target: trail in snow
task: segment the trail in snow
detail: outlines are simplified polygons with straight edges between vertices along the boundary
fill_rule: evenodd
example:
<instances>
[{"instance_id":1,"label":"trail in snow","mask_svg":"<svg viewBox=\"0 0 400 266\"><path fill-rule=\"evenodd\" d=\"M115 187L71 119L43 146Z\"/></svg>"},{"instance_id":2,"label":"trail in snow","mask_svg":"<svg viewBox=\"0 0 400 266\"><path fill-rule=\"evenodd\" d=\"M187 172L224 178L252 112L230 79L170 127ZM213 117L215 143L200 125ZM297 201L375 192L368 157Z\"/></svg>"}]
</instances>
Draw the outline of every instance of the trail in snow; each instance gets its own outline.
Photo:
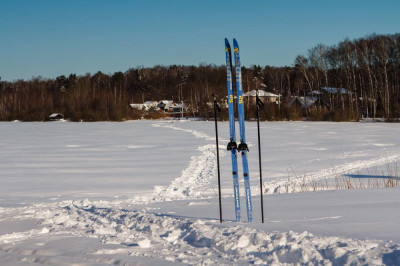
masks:
<instances>
[{"instance_id":1,"label":"trail in snow","mask_svg":"<svg viewBox=\"0 0 400 266\"><path fill-rule=\"evenodd\" d=\"M174 130L186 132L191 134L198 138L202 138L209 141L215 141L215 137L207 134L206 133L195 130L181 128L174 125L176 123L170 123L166 124L165 123L161 124L154 124L151 126L156 127L162 127L169 128ZM219 140L222 142L229 142L229 140L224 138L220 138L219 136Z\"/></svg>"},{"instance_id":2,"label":"trail in snow","mask_svg":"<svg viewBox=\"0 0 400 266\"><path fill-rule=\"evenodd\" d=\"M189 166L183 172L181 176L176 179L167 187L156 187L152 196L136 197L134 201L149 202L166 201L184 199L199 199L203 198L216 197L215 189L210 187L210 181L216 176L216 160L215 145L211 144L207 144L198 148L202 153L201 155L192 157ZM292 165L288 168L289 176L287 180L280 180L268 181L263 183L263 193L269 194L274 193L283 193L287 192L294 193L304 191L304 186L318 186L317 190L332 190L333 187L322 186L322 183L330 179L338 178L344 174L351 173L361 169L366 169L391 163L399 160L400 156L396 155L382 156L367 160L361 160L349 163L338 165L302 176L297 176L294 172L290 173L290 169L303 164ZM215 141L214 137L202 132L195 130L185 129L175 126L175 122L166 124L153 124L154 127L163 127L185 132L192 134L197 138L201 138L210 141ZM251 186L252 195L260 195L260 190L259 186ZM220 142L228 142L228 139L220 138ZM314 159L306 163L312 163L320 159ZM224 197L233 197L232 193ZM220 156L225 156L225 153L221 153Z\"/></svg>"},{"instance_id":3,"label":"trail in snow","mask_svg":"<svg viewBox=\"0 0 400 266\"><path fill-rule=\"evenodd\" d=\"M15 244L26 239L44 236L61 236L66 235L80 237L87 237L100 239L103 244L120 244L128 247L123 251L104 249L96 250L95 254L113 254L117 252L124 252L128 255L164 259L168 261L185 263L194 265L199 264L203 265L261 264L281 264L288 263L303 264L328 264L332 263L337 265L350 264L382 264L382 254L386 254L389 262L392 254L396 258L394 251L400 249L399 245L381 241L355 240L349 238L327 237L317 237L308 232L304 232L300 234L290 231L286 233L268 233L241 225L237 226L223 227L219 225L217 221L209 221L195 220L171 217L149 213L145 210L135 211L109 207L100 203L96 206L88 200L82 201L67 201L52 205L37 205L33 207L21 208L21 214L27 217L43 219L41 223L42 228L18 233L8 234L0 236L0 250L6 253L12 252ZM32 255L39 261L47 256L33 250Z\"/></svg>"},{"instance_id":4,"label":"trail in snow","mask_svg":"<svg viewBox=\"0 0 400 266\"><path fill-rule=\"evenodd\" d=\"M303 188L301 186L310 186L310 184L315 184L315 186L318 186L317 190L329 190L334 188L327 187L320 184L326 181L327 183L329 179L338 179L344 174L352 173L358 170L362 169L366 169L374 167L388 164L394 162L399 161L400 157L399 155L391 155L389 156L382 156L367 160L362 160L343 164L330 167L330 168L307 174L303 176L290 176L288 180L280 181L274 181L264 182L263 185L264 193L270 194L273 193L284 193L288 191L292 193L301 192ZM252 187L252 190L259 193L259 187Z\"/></svg>"},{"instance_id":5,"label":"trail in snow","mask_svg":"<svg viewBox=\"0 0 400 266\"><path fill-rule=\"evenodd\" d=\"M202 153L196 156L192 156L189 164L187 168L183 170L181 175L171 182L169 186L155 186L153 193L149 195L142 195L134 197L131 201L131 203L147 203L168 201L190 199L198 199L216 197L214 190L211 185L210 180L214 179L216 171L216 160L215 145L208 144L197 148Z\"/></svg>"},{"instance_id":6,"label":"trail in snow","mask_svg":"<svg viewBox=\"0 0 400 266\"><path fill-rule=\"evenodd\" d=\"M216 151L215 144L206 144L197 148L201 153L200 155L192 156L188 166L185 170L183 170L181 175L171 182L169 186L155 186L153 193L149 195L140 195L135 197L130 201L135 204L142 203L147 203L167 201L191 199L203 199L217 197L216 190L209 181L215 178L217 169L216 158ZM164 124L153 124L152 127L163 127L185 132L192 134L197 138L201 138L208 141L216 140L215 138L209 135L199 131L179 128L170 123ZM226 154L221 154L219 155L223 156ZM224 138L222 141L226 141Z\"/></svg>"}]
</instances>

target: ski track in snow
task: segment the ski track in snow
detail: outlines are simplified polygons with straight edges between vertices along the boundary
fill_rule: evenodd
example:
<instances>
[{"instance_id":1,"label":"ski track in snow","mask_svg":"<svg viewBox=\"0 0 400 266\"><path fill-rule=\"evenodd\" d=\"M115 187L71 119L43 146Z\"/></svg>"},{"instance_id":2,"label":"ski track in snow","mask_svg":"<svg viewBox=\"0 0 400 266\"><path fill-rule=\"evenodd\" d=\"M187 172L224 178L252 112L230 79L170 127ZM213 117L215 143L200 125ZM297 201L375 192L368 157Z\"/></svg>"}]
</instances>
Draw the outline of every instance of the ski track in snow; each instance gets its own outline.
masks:
<instances>
[{"instance_id":1,"label":"ski track in snow","mask_svg":"<svg viewBox=\"0 0 400 266\"><path fill-rule=\"evenodd\" d=\"M185 129L175 126L174 125L170 123L171 124L162 124L164 125L157 124L153 124L154 127L158 127L162 126L163 127L185 132L193 134L194 136L198 138L202 138L209 141L215 141L215 137L213 136L211 136L203 132L197 131L198 130ZM219 137L219 141L224 142L229 142L229 139L227 139Z\"/></svg>"},{"instance_id":2,"label":"ski track in snow","mask_svg":"<svg viewBox=\"0 0 400 266\"><path fill-rule=\"evenodd\" d=\"M351 173L361 169L365 169L387 164L393 162L398 161L400 158L398 155L391 155L389 156L382 156L367 160L362 160L344 164L333 166L329 168L307 174L303 176L292 176L287 179L289 180L279 181L272 181L263 183L263 193L271 194L272 193L281 193L285 191L287 187L291 188L291 193L301 192L301 184L309 184L313 182L324 181L330 179L337 178L345 174ZM259 186L253 186L251 190L259 194ZM327 188L321 187L317 190L329 189Z\"/></svg>"},{"instance_id":3,"label":"ski track in snow","mask_svg":"<svg viewBox=\"0 0 400 266\"><path fill-rule=\"evenodd\" d=\"M216 160L215 145L209 144L197 148L203 153L199 156L193 156L187 169L183 171L182 176L172 181L170 187L156 187L152 196L137 197L134 201L145 202L149 202L166 201L184 199L198 199L217 196L214 188L209 188L209 180L215 177L216 171ZM396 161L400 159L399 155L391 155L389 156L382 156L367 160L362 160L338 165L302 176L292 175L286 180L279 180L263 182L263 193L269 194L276 193L283 193L289 186L291 193L302 192L301 184L309 184L313 182L325 181L349 173L359 170L387 164ZM154 127L163 127L185 132L192 134L198 138L202 138L208 141L215 141L215 137L196 130L185 129L175 126L175 122L166 124L153 124ZM260 195L260 190L259 186L252 186L251 191L252 195ZM309 162L293 165L288 168L289 169L316 161L320 159L314 159ZM318 187L318 190L325 190L330 189L325 187ZM228 139L218 138L222 142L228 142ZM225 195L232 198L233 194ZM227 154L223 153L219 155L225 156Z\"/></svg>"},{"instance_id":4,"label":"ski track in snow","mask_svg":"<svg viewBox=\"0 0 400 266\"><path fill-rule=\"evenodd\" d=\"M0 251L12 254L18 252L15 244L29 238L48 236L68 236L98 238L104 244L119 244L127 246L125 250L102 249L93 251L93 254L122 254L133 256L164 259L168 261L196 265L219 265L278 264L351 265L382 264L382 254L390 254L399 249L400 245L381 241L365 240L354 240L349 238L327 237L317 237L308 232L298 233L290 231L286 233L268 233L242 225L222 227L216 220L206 221L171 217L160 214L149 213L146 209L135 211L111 207L105 202L93 203L87 200L81 201L66 201L55 204L39 204L29 207L19 208L20 215L29 218L42 219L41 229L35 229L24 232L0 235ZM34 261L45 261L52 257L37 251L41 248L33 246L21 251L25 255L33 256ZM123 260L119 260L119 264L124 264Z\"/></svg>"},{"instance_id":5,"label":"ski track in snow","mask_svg":"<svg viewBox=\"0 0 400 266\"><path fill-rule=\"evenodd\" d=\"M215 144L208 144L197 148L203 153L198 156L192 156L189 166L185 169L180 177L171 182L170 186L166 187L156 186L152 195L140 196L135 198L134 202L148 203L160 201L167 201L183 199L199 199L203 198L216 197L215 188L209 188L210 180L214 178L216 174L216 159ZM342 175L360 170L382 165L397 161L400 159L399 155L391 155L389 156L382 156L367 160L362 160L338 165L302 176L298 176L294 174L290 175L287 180L278 180L263 182L263 193L268 194L285 192L288 187L291 193L302 192L301 184L319 183ZM197 138L201 138L210 141L215 141L215 137L196 130L185 129L175 126L175 123L162 124L153 124L154 127L163 127L185 132L192 134ZM252 195L260 195L260 189L258 185L250 187ZM288 168L289 169L319 160L320 159L314 159L309 162L293 165ZM318 190L326 190L331 189L326 187L318 187ZM228 142L228 139L218 138L222 142ZM233 193L225 197L232 197ZM219 155L226 156L225 152Z\"/></svg>"},{"instance_id":6,"label":"ski track in snow","mask_svg":"<svg viewBox=\"0 0 400 266\"><path fill-rule=\"evenodd\" d=\"M183 169L181 176L172 181L169 186L155 186L152 194L148 195L140 195L133 198L129 203L136 204L142 204L167 201L195 199L203 199L216 197L216 189L210 185L210 180L214 179L217 171L216 156L216 148L215 144L207 144L197 148L201 153L200 155L192 156L188 166L184 171ZM205 133L194 130L179 128L170 123L167 124L163 123L161 124L153 124L152 127L163 127L192 134L197 138L201 138L210 141L215 140L215 138ZM221 141L228 141L225 139L221 139ZM220 156L224 156L226 154L220 154Z\"/></svg>"},{"instance_id":7,"label":"ski track in snow","mask_svg":"<svg viewBox=\"0 0 400 266\"><path fill-rule=\"evenodd\" d=\"M214 189L210 189L210 180L215 177L216 169L216 160L215 145L211 144L207 144L198 148L201 154L197 156L192 156L188 167L183 171L181 176L172 181L169 186L155 186L153 193L149 195L143 195L134 197L131 201L132 204L142 203L150 203L176 200L199 199L203 199L211 197L216 197Z\"/></svg>"}]
</instances>

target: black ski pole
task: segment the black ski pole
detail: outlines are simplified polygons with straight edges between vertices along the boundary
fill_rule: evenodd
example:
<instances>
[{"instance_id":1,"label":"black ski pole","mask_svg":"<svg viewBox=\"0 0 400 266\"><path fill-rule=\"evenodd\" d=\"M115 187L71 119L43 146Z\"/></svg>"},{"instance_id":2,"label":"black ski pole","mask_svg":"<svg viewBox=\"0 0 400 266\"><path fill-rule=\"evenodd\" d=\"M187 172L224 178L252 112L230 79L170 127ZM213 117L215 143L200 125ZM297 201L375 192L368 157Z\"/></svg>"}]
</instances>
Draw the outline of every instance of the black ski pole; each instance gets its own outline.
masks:
<instances>
[{"instance_id":1,"label":"black ski pole","mask_svg":"<svg viewBox=\"0 0 400 266\"><path fill-rule=\"evenodd\" d=\"M258 95L258 88L256 91L256 100L257 110L256 114L257 118L258 138L258 144L259 158L259 162L260 180L260 189L261 205L262 223L264 223L264 217L263 198L263 192L262 175L261 158L261 154L260 135L259 116L259 109L263 107L264 104L262 102L259 98Z\"/></svg>"},{"instance_id":2,"label":"black ski pole","mask_svg":"<svg viewBox=\"0 0 400 266\"><path fill-rule=\"evenodd\" d=\"M214 109L214 116L215 124L216 140L216 144L217 162L218 182L219 200L219 207L220 219L220 223L222 223L222 213L221 194L221 189L220 174L219 155L218 136L217 117L217 112L219 112L221 111L216 99L216 97L213 93Z\"/></svg>"}]
</instances>

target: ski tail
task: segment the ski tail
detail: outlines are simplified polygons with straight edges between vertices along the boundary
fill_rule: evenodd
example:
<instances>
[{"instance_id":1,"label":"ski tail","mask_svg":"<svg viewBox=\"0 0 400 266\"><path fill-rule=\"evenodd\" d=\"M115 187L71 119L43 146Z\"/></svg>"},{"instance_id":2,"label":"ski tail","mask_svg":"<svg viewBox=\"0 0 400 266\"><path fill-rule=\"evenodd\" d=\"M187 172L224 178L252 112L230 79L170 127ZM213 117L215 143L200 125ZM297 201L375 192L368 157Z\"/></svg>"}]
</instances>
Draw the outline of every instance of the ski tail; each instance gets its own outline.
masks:
<instances>
[{"instance_id":1,"label":"ski tail","mask_svg":"<svg viewBox=\"0 0 400 266\"><path fill-rule=\"evenodd\" d=\"M233 180L234 196L235 212L236 220L238 223L241 219L240 203L239 184L238 172L237 157L237 149L235 131L234 103L233 87L232 82L232 61L231 48L228 40L225 38L226 67L227 73L227 79L228 99L229 121L230 142L228 144L227 149L231 151L232 170Z\"/></svg>"},{"instance_id":2,"label":"ski tail","mask_svg":"<svg viewBox=\"0 0 400 266\"><path fill-rule=\"evenodd\" d=\"M245 132L244 105L243 107L243 94L242 83L241 66L239 48L238 42L233 38L235 68L236 82L237 99L238 113L239 124L240 134L240 143L238 146L238 151L241 153L243 169L243 173L245 189L246 202L248 222L252 222L253 218L253 214L252 205L250 184L249 171L247 157L248 147L246 143Z\"/></svg>"}]
</instances>

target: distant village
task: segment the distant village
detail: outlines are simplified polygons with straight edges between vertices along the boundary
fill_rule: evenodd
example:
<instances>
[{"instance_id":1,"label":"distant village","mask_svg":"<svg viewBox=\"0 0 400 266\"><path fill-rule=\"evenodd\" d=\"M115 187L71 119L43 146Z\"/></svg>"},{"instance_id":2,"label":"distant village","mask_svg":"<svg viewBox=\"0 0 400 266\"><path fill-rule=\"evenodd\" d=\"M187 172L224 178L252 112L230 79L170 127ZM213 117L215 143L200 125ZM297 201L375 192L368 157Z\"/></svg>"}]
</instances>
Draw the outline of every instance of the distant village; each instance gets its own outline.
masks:
<instances>
[{"instance_id":1,"label":"distant village","mask_svg":"<svg viewBox=\"0 0 400 266\"><path fill-rule=\"evenodd\" d=\"M272 105L277 105L280 107L292 107L304 111L304 114L313 109L323 109L330 110L347 107L356 101L354 93L344 88L340 88L322 87L320 91L312 91L302 96L290 96L282 97L282 95L276 94L263 90L258 90L258 96L262 103ZM141 112L143 120L148 115L153 115L152 117L159 118L178 119L195 117L200 118L196 109L191 104L184 101L176 102L173 100L152 100L141 103L130 103L130 109ZM246 106L255 106L257 90L252 90L242 94ZM366 104L367 107L361 113L363 117L367 117L373 113L376 106L373 101L369 100L372 104ZM48 118L49 121L64 121L64 116L60 113L53 113ZM227 96L218 99L219 104L222 109L228 109L228 105ZM207 102L208 113L213 111L213 102ZM359 106L365 106L362 103L363 99L361 97L357 100L360 102Z\"/></svg>"},{"instance_id":2,"label":"distant village","mask_svg":"<svg viewBox=\"0 0 400 266\"><path fill-rule=\"evenodd\" d=\"M314 91L310 92L306 95L300 96L288 96L284 98L280 95L265 91L266 90L258 90L258 98L265 104L272 104L290 106L303 109L316 108L324 108L328 109L341 107L338 105L348 106L348 104L355 100L352 92L344 88L338 88L322 87L320 91ZM163 117L179 118L182 117L191 117L196 115L197 111L189 104L184 101L180 102L175 102L172 100L165 100L157 101L153 100L142 103L134 103L130 104L130 108L146 113L151 113L158 112ZM243 94L245 103L252 105L256 103L257 90L252 90ZM228 108L227 95L225 97L218 99L221 108ZM210 112L213 108L213 102L206 102Z\"/></svg>"},{"instance_id":3,"label":"distant village","mask_svg":"<svg viewBox=\"0 0 400 266\"><path fill-rule=\"evenodd\" d=\"M147 101L143 103L136 103L130 104L131 108L141 111L145 113L154 112L160 112L163 117L170 117L174 118L195 116L198 110L195 110L188 104L184 102L177 103L172 100L163 100L159 101ZM259 96L262 101L266 103L274 103L278 104L280 100L279 99L280 96L263 90L259 90ZM254 90L243 94L244 99L252 101L250 102L255 102L256 96L256 90ZM219 103L222 108L228 108L227 95L226 97L219 99ZM212 110L213 106L213 102L207 102L208 110Z\"/></svg>"}]
</instances>

